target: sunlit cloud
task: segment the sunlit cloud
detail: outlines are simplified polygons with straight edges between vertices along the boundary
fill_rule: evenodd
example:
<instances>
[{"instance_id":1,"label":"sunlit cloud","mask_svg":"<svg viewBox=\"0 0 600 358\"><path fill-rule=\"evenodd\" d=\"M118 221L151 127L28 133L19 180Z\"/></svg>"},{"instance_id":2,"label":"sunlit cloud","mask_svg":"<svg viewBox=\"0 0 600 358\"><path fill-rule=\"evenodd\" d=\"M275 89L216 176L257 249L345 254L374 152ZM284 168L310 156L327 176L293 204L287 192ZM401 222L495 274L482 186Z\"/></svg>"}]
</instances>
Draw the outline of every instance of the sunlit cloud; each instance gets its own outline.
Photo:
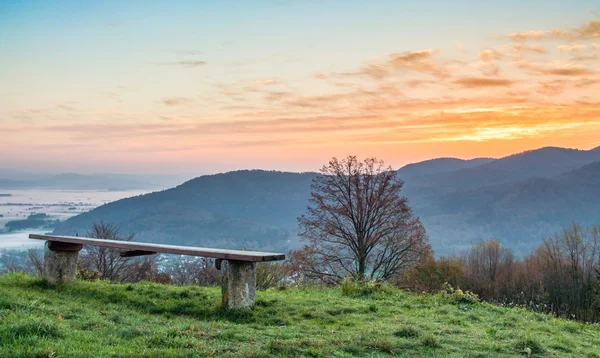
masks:
<instances>
[{"instance_id":1,"label":"sunlit cloud","mask_svg":"<svg viewBox=\"0 0 600 358\"><path fill-rule=\"evenodd\" d=\"M381 61L376 61L366 64L357 71L342 73L346 76L363 76L378 80L385 79L396 74L403 73L407 71L414 71L439 77L443 77L447 76L447 71L442 67L434 62L432 58L436 52L430 49L426 50L389 54Z\"/></svg>"},{"instance_id":2,"label":"sunlit cloud","mask_svg":"<svg viewBox=\"0 0 600 358\"><path fill-rule=\"evenodd\" d=\"M180 61L174 62L169 64L177 65L186 68L194 68L206 65L207 63L206 61L196 60L186 60L184 61Z\"/></svg>"},{"instance_id":3,"label":"sunlit cloud","mask_svg":"<svg viewBox=\"0 0 600 358\"><path fill-rule=\"evenodd\" d=\"M600 39L600 17L597 17L586 24L577 28L571 29L536 30L536 31L517 32L506 35L508 38L517 41L535 40L554 39L585 40L596 39Z\"/></svg>"},{"instance_id":4,"label":"sunlit cloud","mask_svg":"<svg viewBox=\"0 0 600 358\"><path fill-rule=\"evenodd\" d=\"M174 98L167 98L162 100L163 103L168 106L174 106L187 105L195 101L194 100L193 98L176 97L172 97Z\"/></svg>"},{"instance_id":5,"label":"sunlit cloud","mask_svg":"<svg viewBox=\"0 0 600 358\"><path fill-rule=\"evenodd\" d=\"M8 109L0 108L0 131L11 134L0 143L0 152L36 158L49 151L66 158L106 157L133 160L148 157L199 163L201 158L251 158L296 157L319 158L355 148L366 155L400 156L427 148L432 157L441 148L478 148L480 155L492 155L486 144L531 146L541 143L587 143L600 134L600 66L597 27L600 20L595 19L577 28L517 32L491 39L478 47L450 41L438 49L428 49L425 44L412 51L391 47L386 52L351 58L336 64L307 62L292 66L285 60L281 68L259 59L213 62L212 53L206 53L208 63L188 56L206 55L196 51L177 51L180 60L150 66L177 79L167 84L127 82L127 75L112 85L93 89L93 96L40 101L32 106L27 99L12 107L23 95L14 96L5 101ZM213 67L222 66L227 72L222 76L212 75ZM211 71L186 70L205 67ZM146 86L152 86L147 92L140 92Z\"/></svg>"},{"instance_id":6,"label":"sunlit cloud","mask_svg":"<svg viewBox=\"0 0 600 358\"><path fill-rule=\"evenodd\" d=\"M510 87L513 83L513 81L507 79L497 78L472 77L471 77L467 77L465 78L461 78L453 81L457 84L465 88L474 88L472 89L487 87Z\"/></svg>"}]
</instances>

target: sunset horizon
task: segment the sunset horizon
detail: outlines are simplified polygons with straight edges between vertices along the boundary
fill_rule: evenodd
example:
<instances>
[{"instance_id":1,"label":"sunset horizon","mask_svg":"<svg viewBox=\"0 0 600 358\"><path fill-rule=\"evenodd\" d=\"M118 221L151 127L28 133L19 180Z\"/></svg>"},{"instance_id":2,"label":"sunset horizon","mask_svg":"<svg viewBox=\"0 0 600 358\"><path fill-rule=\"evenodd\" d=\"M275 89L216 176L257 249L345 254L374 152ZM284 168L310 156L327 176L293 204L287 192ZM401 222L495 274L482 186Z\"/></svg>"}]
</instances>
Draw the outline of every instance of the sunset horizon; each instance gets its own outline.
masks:
<instances>
[{"instance_id":1,"label":"sunset horizon","mask_svg":"<svg viewBox=\"0 0 600 358\"><path fill-rule=\"evenodd\" d=\"M167 174L212 173L242 169L264 169L300 172L317 170L332 157L352 154L361 157L378 157L396 169L407 164L440 157L496 158L548 146L588 150L600 146L600 8L592 1L574 1L570 3L534 1L525 4L515 1L474 4L462 0L450 4L441 1L394 3L262 1L242 4L178 2L176 6L138 2L85 4L72 1L28 2L0 4L0 79L0 132L4 134L0 143L0 167L23 171L95 173L158 173Z\"/></svg>"}]
</instances>

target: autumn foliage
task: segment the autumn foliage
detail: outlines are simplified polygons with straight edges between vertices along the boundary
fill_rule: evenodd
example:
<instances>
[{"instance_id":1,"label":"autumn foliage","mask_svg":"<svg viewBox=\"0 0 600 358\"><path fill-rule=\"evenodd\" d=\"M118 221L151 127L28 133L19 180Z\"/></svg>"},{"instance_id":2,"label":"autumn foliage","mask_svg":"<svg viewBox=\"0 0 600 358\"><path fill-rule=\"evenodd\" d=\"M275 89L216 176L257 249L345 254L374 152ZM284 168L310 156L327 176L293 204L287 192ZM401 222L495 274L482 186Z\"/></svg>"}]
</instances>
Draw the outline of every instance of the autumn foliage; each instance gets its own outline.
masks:
<instances>
[{"instance_id":1,"label":"autumn foliage","mask_svg":"<svg viewBox=\"0 0 600 358\"><path fill-rule=\"evenodd\" d=\"M438 292L445 283L476 293L482 299L505 305L519 305L526 306L534 310L585 321L600 321L600 225L584 228L576 224L572 224L547 239L532 253L523 259L516 259L510 249L504 248L498 240L490 240L477 243L463 254L451 257L443 257L437 260L432 256L426 256L408 272L398 278L398 284L402 287L421 292Z\"/></svg>"}]
</instances>

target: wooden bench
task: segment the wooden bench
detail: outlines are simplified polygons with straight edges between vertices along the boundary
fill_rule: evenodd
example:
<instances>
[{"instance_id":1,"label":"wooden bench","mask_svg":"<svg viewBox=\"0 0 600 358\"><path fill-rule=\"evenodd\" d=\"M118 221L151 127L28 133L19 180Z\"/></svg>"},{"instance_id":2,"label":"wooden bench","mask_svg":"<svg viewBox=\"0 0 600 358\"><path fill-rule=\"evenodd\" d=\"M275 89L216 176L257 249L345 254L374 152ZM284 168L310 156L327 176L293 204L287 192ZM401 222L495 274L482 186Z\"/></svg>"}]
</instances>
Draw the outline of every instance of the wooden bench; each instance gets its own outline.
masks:
<instances>
[{"instance_id":1,"label":"wooden bench","mask_svg":"<svg viewBox=\"0 0 600 358\"><path fill-rule=\"evenodd\" d=\"M84 245L108 247L122 249L121 256L128 257L161 253L206 257L215 259L215 265L222 273L222 303L226 309L248 308L254 305L256 282L256 263L261 262L284 260L285 254L275 253L205 248L156 244L126 241L107 240L79 237L29 234L29 239L46 240L43 276L50 284L73 282L76 277L78 254Z\"/></svg>"}]
</instances>

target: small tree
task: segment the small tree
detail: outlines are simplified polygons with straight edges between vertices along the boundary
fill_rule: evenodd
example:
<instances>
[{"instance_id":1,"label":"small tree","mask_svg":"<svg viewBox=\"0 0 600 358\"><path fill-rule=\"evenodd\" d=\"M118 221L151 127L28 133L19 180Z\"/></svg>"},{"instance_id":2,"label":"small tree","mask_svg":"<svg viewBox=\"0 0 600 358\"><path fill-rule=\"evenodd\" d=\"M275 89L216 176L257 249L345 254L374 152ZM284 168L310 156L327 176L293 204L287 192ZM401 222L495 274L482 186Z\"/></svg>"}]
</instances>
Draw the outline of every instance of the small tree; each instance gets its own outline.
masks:
<instances>
[{"instance_id":1,"label":"small tree","mask_svg":"<svg viewBox=\"0 0 600 358\"><path fill-rule=\"evenodd\" d=\"M178 285L193 285L208 286L217 285L220 281L220 272L215 267L214 260L208 258L194 257L188 257L182 256L171 265L171 266L167 268L166 272L171 278L173 284Z\"/></svg>"},{"instance_id":2,"label":"small tree","mask_svg":"<svg viewBox=\"0 0 600 358\"><path fill-rule=\"evenodd\" d=\"M328 283L339 283L346 275L360 280L369 279L385 280L400 272L407 266L420 260L422 256L431 251L426 233L418 218L413 217L406 198L400 195L403 184L391 167L385 167L383 162L374 158L358 161L354 155L340 160L334 158L321 169L321 173L313 180L310 203L305 214L298 218L301 229L300 236L308 243L303 249L292 254L294 263L308 278L316 278Z\"/></svg>"},{"instance_id":3,"label":"small tree","mask_svg":"<svg viewBox=\"0 0 600 358\"><path fill-rule=\"evenodd\" d=\"M29 249L25 261L28 272L33 275L40 276L42 275L44 266L44 254L42 250L38 249Z\"/></svg>"},{"instance_id":4,"label":"small tree","mask_svg":"<svg viewBox=\"0 0 600 358\"><path fill-rule=\"evenodd\" d=\"M140 280L151 280L153 275L157 274L156 265L158 260L154 257L133 258L125 257L121 257L120 254L123 250L116 248L94 246L90 245L85 247L85 253L81 255L80 267L91 272L97 272L102 279L121 282L132 282ZM118 228L113 224L101 222L94 224L92 228L87 234L88 237L105 240L132 241L135 235L121 235Z\"/></svg>"}]
</instances>

